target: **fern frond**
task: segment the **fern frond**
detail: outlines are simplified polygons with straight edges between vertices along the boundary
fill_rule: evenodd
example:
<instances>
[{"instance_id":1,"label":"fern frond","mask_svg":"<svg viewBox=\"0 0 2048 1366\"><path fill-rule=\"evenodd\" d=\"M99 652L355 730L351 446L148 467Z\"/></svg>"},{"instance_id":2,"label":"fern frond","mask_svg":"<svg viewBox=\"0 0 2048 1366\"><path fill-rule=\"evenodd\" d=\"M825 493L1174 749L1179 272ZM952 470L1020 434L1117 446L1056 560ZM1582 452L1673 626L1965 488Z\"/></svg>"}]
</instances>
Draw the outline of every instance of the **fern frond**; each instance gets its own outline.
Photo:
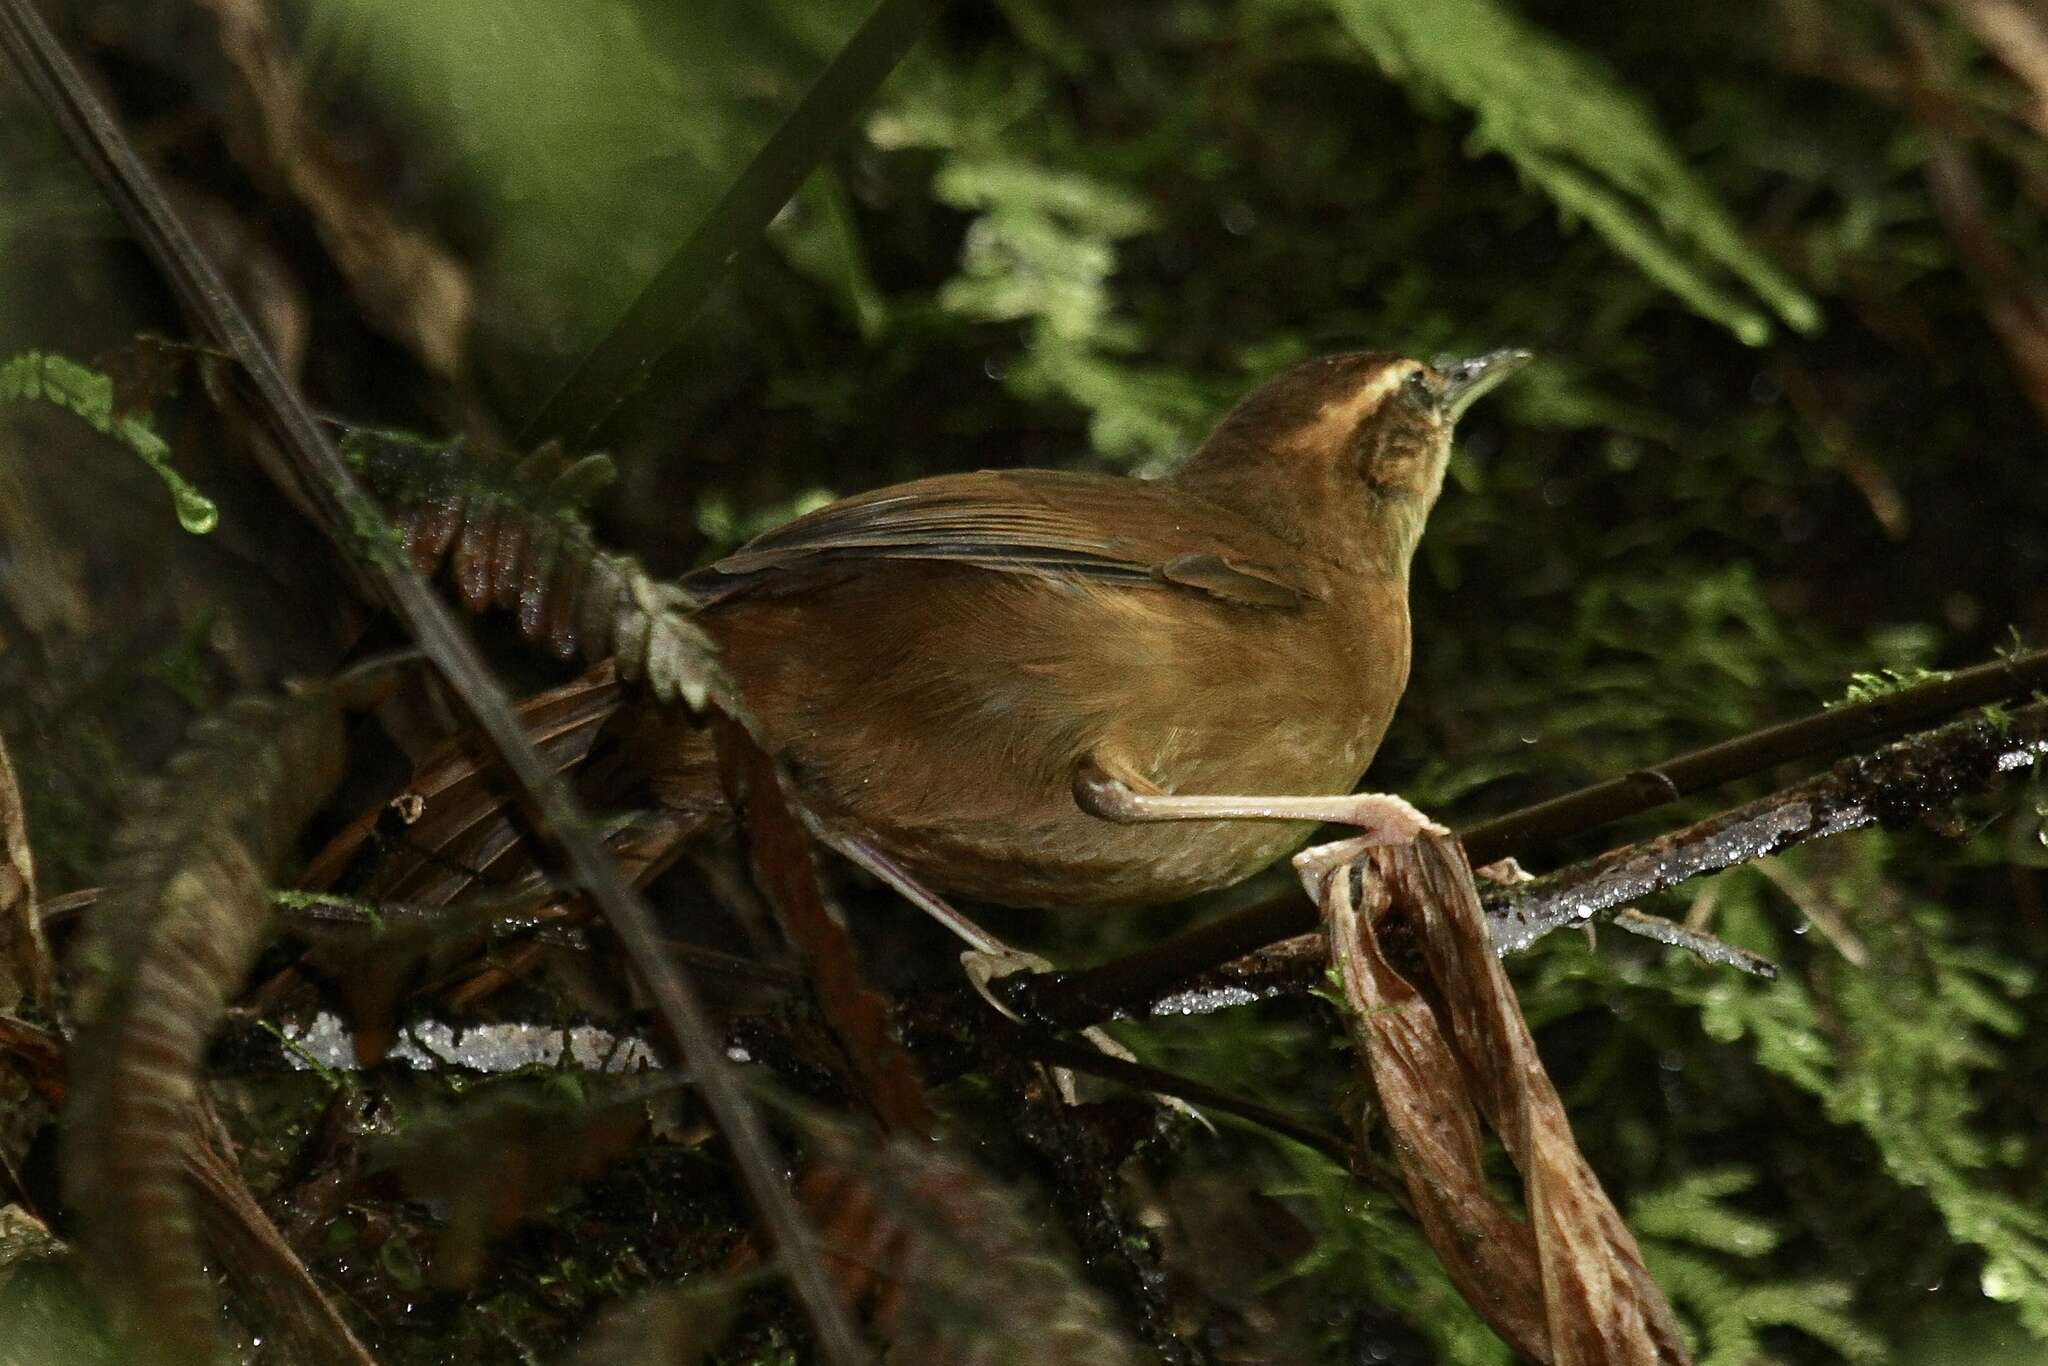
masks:
<instances>
[{"instance_id":1,"label":"fern frond","mask_svg":"<svg viewBox=\"0 0 2048 1366\"><path fill-rule=\"evenodd\" d=\"M154 471L169 490L180 525L191 534L207 534L218 524L218 508L172 467L170 449L146 416L116 413L113 379L100 372L50 352L28 351L0 361L0 402L47 402L72 413L99 432L121 442Z\"/></svg>"},{"instance_id":2,"label":"fern frond","mask_svg":"<svg viewBox=\"0 0 2048 1366\"><path fill-rule=\"evenodd\" d=\"M1821 321L1817 305L1742 236L1721 206L1678 157L1641 103L1594 59L1521 17L1506 0L1328 0L1341 21L1387 74L1420 94L1447 99L1474 115L1474 149L1502 153L1563 212L1589 222L1614 248L1698 313L1721 324L1749 345L1761 345L1772 331L1768 311L1799 332L1814 331Z\"/></svg>"}]
</instances>

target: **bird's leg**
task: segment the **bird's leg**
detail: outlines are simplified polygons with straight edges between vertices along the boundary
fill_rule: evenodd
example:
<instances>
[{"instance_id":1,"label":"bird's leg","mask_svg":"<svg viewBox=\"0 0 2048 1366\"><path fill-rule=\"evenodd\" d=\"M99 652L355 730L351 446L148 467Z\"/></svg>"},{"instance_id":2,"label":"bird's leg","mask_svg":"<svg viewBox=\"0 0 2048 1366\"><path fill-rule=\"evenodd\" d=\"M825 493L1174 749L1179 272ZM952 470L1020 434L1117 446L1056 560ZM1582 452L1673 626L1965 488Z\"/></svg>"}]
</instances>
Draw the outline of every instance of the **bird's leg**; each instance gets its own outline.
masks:
<instances>
[{"instance_id":1,"label":"bird's leg","mask_svg":"<svg viewBox=\"0 0 2048 1366\"><path fill-rule=\"evenodd\" d=\"M1447 830L1398 795L1379 793L1361 793L1338 796L1256 796L1171 794L1142 790L1129 780L1113 775L1092 759L1081 766L1074 780L1074 798L1084 811L1103 819L1121 823L1230 819L1309 821L1350 825L1366 833L1349 843L1362 847L1406 843L1422 833L1447 834Z\"/></svg>"},{"instance_id":2,"label":"bird's leg","mask_svg":"<svg viewBox=\"0 0 2048 1366\"><path fill-rule=\"evenodd\" d=\"M814 823L813 828L822 840L856 864L864 868L969 945L961 955L962 965L976 991L999 1013L1020 1024L1025 1022L989 989L988 982L1018 971L1052 972L1053 965L1041 956L1007 945L918 881L911 873L870 842L858 836L830 831Z\"/></svg>"},{"instance_id":3,"label":"bird's leg","mask_svg":"<svg viewBox=\"0 0 2048 1366\"><path fill-rule=\"evenodd\" d=\"M971 950L998 959L1028 960L1035 957L1010 947L928 888L876 846L860 837L832 831L814 821L810 823L815 835L830 847L878 878L967 944Z\"/></svg>"},{"instance_id":4,"label":"bird's leg","mask_svg":"<svg viewBox=\"0 0 2048 1366\"><path fill-rule=\"evenodd\" d=\"M1019 1024L1026 1023L988 986L993 980L1019 971L1052 972L1055 966L1042 956L1007 945L927 887L877 847L860 837L829 831L812 821L813 830L822 841L887 884L970 946L960 956L962 967L975 991L998 1013ZM1079 1032L1104 1055L1134 1063L1136 1057L1103 1029L1094 1025ZM1079 1096L1071 1069L1047 1067L1056 1091L1068 1105L1078 1104ZM1204 1116L1177 1097L1157 1095L1156 1100L1214 1130Z\"/></svg>"},{"instance_id":5,"label":"bird's leg","mask_svg":"<svg viewBox=\"0 0 2048 1366\"><path fill-rule=\"evenodd\" d=\"M1337 796L1261 796L1168 794L1153 789L1143 780L1114 775L1100 760L1090 758L1077 770L1073 789L1076 802L1088 814L1119 823L1231 819L1258 820L1297 820L1350 825L1365 832L1359 836L1307 848L1294 856L1293 864L1311 900L1319 900L1323 881L1334 868L1347 864L1367 849L1410 842L1422 834L1449 834L1448 830L1396 794L1360 793Z\"/></svg>"}]
</instances>

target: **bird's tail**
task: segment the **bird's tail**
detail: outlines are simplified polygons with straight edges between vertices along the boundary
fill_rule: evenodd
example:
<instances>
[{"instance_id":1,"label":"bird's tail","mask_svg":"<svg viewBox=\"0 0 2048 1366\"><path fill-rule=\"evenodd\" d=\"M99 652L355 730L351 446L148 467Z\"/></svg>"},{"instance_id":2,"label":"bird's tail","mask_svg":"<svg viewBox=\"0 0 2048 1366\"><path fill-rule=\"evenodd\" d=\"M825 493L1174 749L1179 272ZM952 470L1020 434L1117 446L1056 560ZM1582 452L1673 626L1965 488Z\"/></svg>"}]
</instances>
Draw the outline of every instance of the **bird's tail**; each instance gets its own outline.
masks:
<instances>
[{"instance_id":1,"label":"bird's tail","mask_svg":"<svg viewBox=\"0 0 2048 1366\"><path fill-rule=\"evenodd\" d=\"M427 756L401 791L353 820L312 860L300 884L307 890L341 890L374 903L419 908L445 907L474 894L515 892L539 884L545 846L536 816L483 738L470 730L453 737ZM587 812L605 823L605 838L632 881L645 882L671 864L686 842L728 819L707 733L633 698L608 660L572 682L526 699L515 710L525 731L554 771L570 779ZM647 767L657 753L669 780L650 791Z\"/></svg>"}]
</instances>

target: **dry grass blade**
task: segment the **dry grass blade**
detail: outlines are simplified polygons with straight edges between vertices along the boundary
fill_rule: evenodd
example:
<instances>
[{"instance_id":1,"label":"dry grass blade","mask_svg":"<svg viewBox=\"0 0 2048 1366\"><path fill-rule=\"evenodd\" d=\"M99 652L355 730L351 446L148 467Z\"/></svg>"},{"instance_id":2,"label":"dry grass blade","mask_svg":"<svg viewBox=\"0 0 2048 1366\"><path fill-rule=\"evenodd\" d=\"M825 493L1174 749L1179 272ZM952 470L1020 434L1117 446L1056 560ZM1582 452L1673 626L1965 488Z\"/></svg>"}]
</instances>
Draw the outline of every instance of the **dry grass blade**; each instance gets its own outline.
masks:
<instances>
[{"instance_id":1,"label":"dry grass blade","mask_svg":"<svg viewBox=\"0 0 2048 1366\"><path fill-rule=\"evenodd\" d=\"M865 1149L853 1134L835 1131L819 1139L819 1157L803 1181L804 1201L822 1226L827 1255L845 1294L866 1306L890 1366L1117 1366L1138 1361L1137 1352L1117 1328L1106 1302L1045 1244L1036 1220L1018 1198L960 1159L921 1139L896 1141Z\"/></svg>"},{"instance_id":2,"label":"dry grass blade","mask_svg":"<svg viewBox=\"0 0 2048 1366\"><path fill-rule=\"evenodd\" d=\"M1365 877L1418 939L1426 973L1419 988L1394 970L1381 949L1372 916L1351 906L1348 869L1330 875L1322 893L1334 960L1341 966L1353 1010L1351 1025L1396 1132L1404 1175L1423 1215L1424 1229L1467 1298L1521 1351L1559 1366L1676 1366L1689 1360L1675 1317L1642 1261L1641 1252L1575 1144L1569 1123L1488 937L1485 915L1461 848L1449 838L1425 837L1411 844L1370 851ZM1505 1235L1479 1173L1475 1114L1486 1118L1523 1176L1531 1223ZM1541 1315L1541 1333L1532 1344L1526 1315L1533 1306ZM1528 1295L1532 1276L1541 1286L1533 1305Z\"/></svg>"},{"instance_id":3,"label":"dry grass blade","mask_svg":"<svg viewBox=\"0 0 2048 1366\"><path fill-rule=\"evenodd\" d=\"M216 1294L201 1257L198 1224L184 1184L200 1105L202 1056L225 1008L266 942L271 917L267 876L342 771L340 714L330 698L315 695L281 702L246 700L196 726L189 743L145 794L117 840L118 865L107 894L94 906L78 962L83 977L75 1003L83 1027L73 1057L73 1087L65 1143L66 1196L88 1217L83 1244L97 1285L145 1360L171 1362L212 1361L221 1347Z\"/></svg>"},{"instance_id":4,"label":"dry grass blade","mask_svg":"<svg viewBox=\"0 0 2048 1366\"><path fill-rule=\"evenodd\" d=\"M806 962L821 1008L852 1065L864 1099L889 1131L899 1136L928 1135L934 1126L934 1115L906 1050L894 1034L887 1003L864 982L848 934L826 905L818 883L810 838L790 805L774 763L739 724L722 717L717 721L720 756L726 784L748 820L756 879Z\"/></svg>"},{"instance_id":5,"label":"dry grass blade","mask_svg":"<svg viewBox=\"0 0 2048 1366\"><path fill-rule=\"evenodd\" d=\"M0 1010L13 1010L25 997L47 1013L54 1009L54 990L48 950L41 928L37 903L35 875L23 804L4 741L0 739Z\"/></svg>"}]
</instances>

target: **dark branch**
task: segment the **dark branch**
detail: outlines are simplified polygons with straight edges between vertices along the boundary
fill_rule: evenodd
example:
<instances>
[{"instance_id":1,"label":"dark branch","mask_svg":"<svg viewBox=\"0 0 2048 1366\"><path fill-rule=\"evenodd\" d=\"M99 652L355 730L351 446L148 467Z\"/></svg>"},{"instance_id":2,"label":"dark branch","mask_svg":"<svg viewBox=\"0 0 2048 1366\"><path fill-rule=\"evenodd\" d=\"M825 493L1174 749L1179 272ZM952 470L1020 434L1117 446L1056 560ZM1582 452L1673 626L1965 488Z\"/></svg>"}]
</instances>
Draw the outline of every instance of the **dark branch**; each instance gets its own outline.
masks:
<instances>
[{"instance_id":1,"label":"dark branch","mask_svg":"<svg viewBox=\"0 0 2048 1366\"><path fill-rule=\"evenodd\" d=\"M623 878L569 792L525 734L506 695L446 605L402 558L360 530L375 513L325 432L282 371L114 119L62 49L29 0L0 0L0 43L192 315L240 363L262 416L310 496L324 533L379 584L411 634L504 760L521 789L530 795L579 882L604 913L641 978L730 1146L737 1172L779 1249L827 1360L849 1364L865 1357L783 1177L782 1165L689 980L667 960L652 914Z\"/></svg>"},{"instance_id":2,"label":"dark branch","mask_svg":"<svg viewBox=\"0 0 2048 1366\"><path fill-rule=\"evenodd\" d=\"M1522 951L1554 929L1581 923L1692 878L1760 858L1808 841L1877 824L1895 827L1963 797L1989 790L2001 775L2048 753L2048 705L2022 709L2004 726L1985 719L1970 719L1889 746L1873 754L1845 759L1816 777L1663 836L1631 845L1486 897L1496 949L1503 955Z\"/></svg>"},{"instance_id":3,"label":"dark branch","mask_svg":"<svg viewBox=\"0 0 2048 1366\"><path fill-rule=\"evenodd\" d=\"M1793 721L1768 727L1470 827L1459 835L1476 866L1513 854L1526 856L1562 839L1796 759L1839 751L1974 707L2020 697L2048 685L2048 650L1994 660L1934 681L1860 703L1833 708Z\"/></svg>"},{"instance_id":4,"label":"dark branch","mask_svg":"<svg viewBox=\"0 0 2048 1366\"><path fill-rule=\"evenodd\" d=\"M1993 787L2001 776L2048 755L2048 703L2017 711L2006 723L1975 717L1842 760L1822 774L1674 832L1618 848L1527 883L1483 892L1497 948L1504 955L1523 950L1554 929L1579 924L1690 879L1823 837L1879 824L1893 827ZM1299 994L1320 982L1326 965L1320 935L1301 934L1217 965L1165 976L1156 963L1141 959L1112 964L1140 986L1125 995L1116 994L1119 979L1098 969L1079 973L1013 975L998 986L1013 1009L1040 1023L1071 1028L1119 1017L1203 1014L1277 996Z\"/></svg>"}]
</instances>

